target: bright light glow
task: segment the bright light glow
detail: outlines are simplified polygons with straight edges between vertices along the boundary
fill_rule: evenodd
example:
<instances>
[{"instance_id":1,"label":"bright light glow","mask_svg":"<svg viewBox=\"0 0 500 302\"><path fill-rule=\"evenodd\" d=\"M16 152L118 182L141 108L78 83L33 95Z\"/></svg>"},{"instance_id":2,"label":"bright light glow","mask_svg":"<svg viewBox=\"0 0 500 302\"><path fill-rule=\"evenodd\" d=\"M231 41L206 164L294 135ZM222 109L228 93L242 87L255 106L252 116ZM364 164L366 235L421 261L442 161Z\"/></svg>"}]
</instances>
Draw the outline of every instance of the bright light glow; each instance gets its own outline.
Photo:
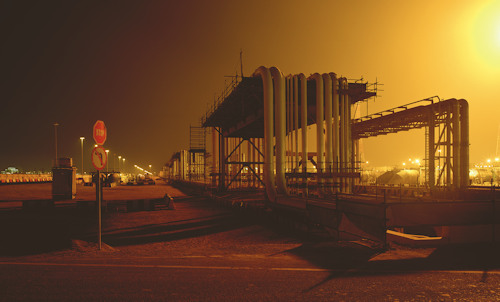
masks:
<instances>
[{"instance_id":1,"label":"bright light glow","mask_svg":"<svg viewBox=\"0 0 500 302\"><path fill-rule=\"evenodd\" d=\"M404 166L407 164L404 162L401 164Z\"/></svg>"},{"instance_id":2,"label":"bright light glow","mask_svg":"<svg viewBox=\"0 0 500 302\"><path fill-rule=\"evenodd\" d=\"M491 163L491 159L487 159L487 163Z\"/></svg>"},{"instance_id":3,"label":"bright light glow","mask_svg":"<svg viewBox=\"0 0 500 302\"><path fill-rule=\"evenodd\" d=\"M496 70L500 65L500 1L489 1L479 9L474 19L471 33L474 44L477 57L487 66L493 70Z\"/></svg>"},{"instance_id":4,"label":"bright light glow","mask_svg":"<svg viewBox=\"0 0 500 302\"><path fill-rule=\"evenodd\" d=\"M82 141L86 138L84 137L80 137L80 141L81 139Z\"/></svg>"},{"instance_id":5,"label":"bright light glow","mask_svg":"<svg viewBox=\"0 0 500 302\"><path fill-rule=\"evenodd\" d=\"M106 153L109 153L110 150L105 150Z\"/></svg>"},{"instance_id":6,"label":"bright light glow","mask_svg":"<svg viewBox=\"0 0 500 302\"><path fill-rule=\"evenodd\" d=\"M495 158L495 160L496 162L500 161L500 158Z\"/></svg>"},{"instance_id":7,"label":"bright light glow","mask_svg":"<svg viewBox=\"0 0 500 302\"><path fill-rule=\"evenodd\" d=\"M420 163L419 159L416 159L415 161L418 165Z\"/></svg>"},{"instance_id":8,"label":"bright light glow","mask_svg":"<svg viewBox=\"0 0 500 302\"><path fill-rule=\"evenodd\" d=\"M498 20L497 19L496 30L496 43L497 47L499 47L500 49L500 21ZM500 18L500 14L499 16L496 17L499 18Z\"/></svg>"},{"instance_id":9,"label":"bright light glow","mask_svg":"<svg viewBox=\"0 0 500 302\"><path fill-rule=\"evenodd\" d=\"M369 161L366 161L366 164L369 164Z\"/></svg>"}]
</instances>

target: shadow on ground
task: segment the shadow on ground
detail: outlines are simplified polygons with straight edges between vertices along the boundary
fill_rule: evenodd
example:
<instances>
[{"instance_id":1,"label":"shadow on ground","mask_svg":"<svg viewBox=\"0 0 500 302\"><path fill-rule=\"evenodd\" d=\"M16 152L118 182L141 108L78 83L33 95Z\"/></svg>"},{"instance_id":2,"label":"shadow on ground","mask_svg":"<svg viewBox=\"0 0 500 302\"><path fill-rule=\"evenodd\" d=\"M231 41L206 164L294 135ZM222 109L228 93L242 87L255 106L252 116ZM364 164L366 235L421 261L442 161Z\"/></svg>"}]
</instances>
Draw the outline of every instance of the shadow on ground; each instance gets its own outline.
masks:
<instances>
[{"instance_id":1,"label":"shadow on ground","mask_svg":"<svg viewBox=\"0 0 500 302\"><path fill-rule=\"evenodd\" d=\"M95 220L95 216L90 213L78 211L74 208L64 207L57 207L52 209L29 212L19 209L4 211L0 211L0 237L2 241L0 245L0 256L19 256L32 255L56 251L66 249L71 247L71 240L75 234L91 231L96 224Z\"/></svg>"},{"instance_id":2,"label":"shadow on ground","mask_svg":"<svg viewBox=\"0 0 500 302\"><path fill-rule=\"evenodd\" d=\"M246 219L229 214L223 214L204 217L178 222L169 222L164 224L160 224L144 226L132 229L117 230L113 230L112 233L104 234L103 239L105 242L115 247L131 245L137 245L160 242L166 242L204 236L217 233L224 232L244 227L252 223Z\"/></svg>"}]
</instances>

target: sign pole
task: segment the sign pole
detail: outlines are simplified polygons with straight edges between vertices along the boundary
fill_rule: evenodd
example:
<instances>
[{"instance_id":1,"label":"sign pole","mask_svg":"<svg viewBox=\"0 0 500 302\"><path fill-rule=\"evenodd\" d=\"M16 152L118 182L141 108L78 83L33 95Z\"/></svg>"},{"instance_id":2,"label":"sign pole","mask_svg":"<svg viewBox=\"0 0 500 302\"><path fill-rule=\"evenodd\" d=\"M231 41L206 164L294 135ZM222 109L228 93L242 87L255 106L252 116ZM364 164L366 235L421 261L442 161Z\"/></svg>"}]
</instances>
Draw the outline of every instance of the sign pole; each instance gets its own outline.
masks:
<instances>
[{"instance_id":1,"label":"sign pole","mask_svg":"<svg viewBox=\"0 0 500 302\"><path fill-rule=\"evenodd\" d=\"M101 250L102 246L102 193L102 188L101 175L100 170L104 168L107 164L107 153L102 146L106 140L107 136L107 130L105 125L103 121L97 120L93 127L93 138L97 145L92 152L92 162L97 171L96 194L96 202L98 209L98 249Z\"/></svg>"},{"instance_id":2,"label":"sign pole","mask_svg":"<svg viewBox=\"0 0 500 302\"><path fill-rule=\"evenodd\" d=\"M101 250L102 234L101 230L102 228L101 206L102 195L101 194L101 179L100 170L97 170L97 175L96 194L96 203L98 207L98 249Z\"/></svg>"}]
</instances>

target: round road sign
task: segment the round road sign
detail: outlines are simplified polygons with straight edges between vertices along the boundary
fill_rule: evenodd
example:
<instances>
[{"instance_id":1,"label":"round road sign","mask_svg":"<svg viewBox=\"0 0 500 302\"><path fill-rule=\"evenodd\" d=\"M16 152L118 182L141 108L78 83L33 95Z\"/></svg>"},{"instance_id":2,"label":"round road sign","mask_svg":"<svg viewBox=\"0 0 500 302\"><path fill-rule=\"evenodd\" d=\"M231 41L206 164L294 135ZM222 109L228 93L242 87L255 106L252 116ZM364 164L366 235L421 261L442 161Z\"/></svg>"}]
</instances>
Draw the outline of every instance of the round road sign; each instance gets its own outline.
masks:
<instances>
[{"instance_id":1,"label":"round road sign","mask_svg":"<svg viewBox=\"0 0 500 302\"><path fill-rule=\"evenodd\" d=\"M105 166L107 162L107 154L102 146L96 146L92 151L92 163L94 167L98 170L102 170Z\"/></svg>"},{"instance_id":2,"label":"round road sign","mask_svg":"<svg viewBox=\"0 0 500 302\"><path fill-rule=\"evenodd\" d=\"M107 130L105 125L103 121L99 120L94 124L93 129L93 137L97 145L103 145L106 140L107 136Z\"/></svg>"}]
</instances>

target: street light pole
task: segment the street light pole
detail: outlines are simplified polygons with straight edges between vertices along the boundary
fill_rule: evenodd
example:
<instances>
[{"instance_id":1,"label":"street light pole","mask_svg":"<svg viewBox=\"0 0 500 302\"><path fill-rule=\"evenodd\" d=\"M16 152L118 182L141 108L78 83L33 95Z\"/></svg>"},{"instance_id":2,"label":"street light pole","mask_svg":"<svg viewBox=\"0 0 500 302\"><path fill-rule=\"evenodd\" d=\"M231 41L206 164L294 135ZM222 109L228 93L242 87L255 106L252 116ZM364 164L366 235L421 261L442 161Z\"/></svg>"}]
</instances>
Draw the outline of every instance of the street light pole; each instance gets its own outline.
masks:
<instances>
[{"instance_id":1,"label":"street light pole","mask_svg":"<svg viewBox=\"0 0 500 302\"><path fill-rule=\"evenodd\" d=\"M109 168L108 170L109 164L108 165L109 161L108 153L109 155L109 150L105 150L107 159L106 164L106 171L109 172Z\"/></svg>"},{"instance_id":2,"label":"street light pole","mask_svg":"<svg viewBox=\"0 0 500 302\"><path fill-rule=\"evenodd\" d=\"M59 124L57 122L52 125L54 125L55 135L55 163L54 163L56 167L58 166L58 162L57 161L58 157L57 138L57 126L59 126Z\"/></svg>"},{"instance_id":3,"label":"street light pole","mask_svg":"<svg viewBox=\"0 0 500 302\"><path fill-rule=\"evenodd\" d=\"M119 155L118 158L118 171L120 171L120 164L122 156Z\"/></svg>"},{"instance_id":4,"label":"street light pole","mask_svg":"<svg viewBox=\"0 0 500 302\"><path fill-rule=\"evenodd\" d=\"M125 170L125 158L122 158L123 162L123 167L122 168L124 172Z\"/></svg>"},{"instance_id":5,"label":"street light pole","mask_svg":"<svg viewBox=\"0 0 500 302\"><path fill-rule=\"evenodd\" d=\"M80 137L81 143L81 152L82 168L81 173L83 176L84 172L84 168L83 153L83 142L85 138L84 137Z\"/></svg>"}]
</instances>

